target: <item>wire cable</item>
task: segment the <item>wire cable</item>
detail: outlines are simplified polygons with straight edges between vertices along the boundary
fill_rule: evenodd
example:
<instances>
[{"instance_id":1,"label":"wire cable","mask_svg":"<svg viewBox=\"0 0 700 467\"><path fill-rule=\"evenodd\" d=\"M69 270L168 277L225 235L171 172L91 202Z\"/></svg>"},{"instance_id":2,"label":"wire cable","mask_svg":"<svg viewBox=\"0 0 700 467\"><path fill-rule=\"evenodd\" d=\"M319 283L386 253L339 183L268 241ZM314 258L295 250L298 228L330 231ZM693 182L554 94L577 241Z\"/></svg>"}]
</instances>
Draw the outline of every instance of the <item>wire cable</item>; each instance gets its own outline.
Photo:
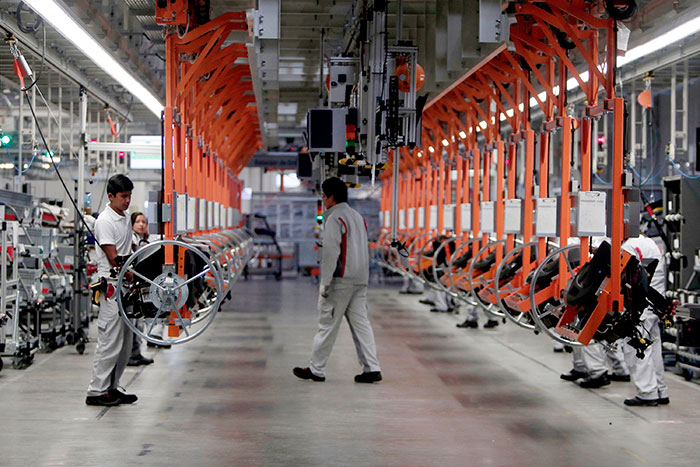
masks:
<instances>
[{"instance_id":1,"label":"wire cable","mask_svg":"<svg viewBox=\"0 0 700 467\"><path fill-rule=\"evenodd\" d=\"M679 174L685 178L690 179L700 179L700 174L696 175L690 175L684 172L683 171L680 166L674 160L669 157L668 156L668 160L670 163Z\"/></svg>"},{"instance_id":2,"label":"wire cable","mask_svg":"<svg viewBox=\"0 0 700 467\"><path fill-rule=\"evenodd\" d=\"M45 138L37 117L33 106L29 97L28 92L25 91L24 94L32 115L40 137L58 177L61 184L71 203L77 212L78 216L88 232L95 240L95 244L102 248L101 244L98 241L94 233L90 228L67 187L60 173L53 157L53 155Z\"/></svg>"}]
</instances>

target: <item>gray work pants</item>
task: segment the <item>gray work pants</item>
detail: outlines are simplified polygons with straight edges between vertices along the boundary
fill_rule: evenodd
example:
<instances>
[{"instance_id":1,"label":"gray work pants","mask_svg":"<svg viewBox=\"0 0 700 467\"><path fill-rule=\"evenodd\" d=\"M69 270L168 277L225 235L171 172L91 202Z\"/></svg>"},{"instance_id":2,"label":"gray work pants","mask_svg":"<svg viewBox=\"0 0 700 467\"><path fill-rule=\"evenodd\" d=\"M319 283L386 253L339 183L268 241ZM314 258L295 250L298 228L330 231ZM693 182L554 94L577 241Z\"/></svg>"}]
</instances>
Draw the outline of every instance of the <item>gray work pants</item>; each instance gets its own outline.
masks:
<instances>
[{"instance_id":1,"label":"gray work pants","mask_svg":"<svg viewBox=\"0 0 700 467\"><path fill-rule=\"evenodd\" d=\"M132 339L133 333L123 321L118 310L118 306L114 297L107 299L101 295L100 300L100 308L98 316L98 338L94 356L93 373L88 389L88 396L98 396L118 387L120 379L128 362L132 348Z\"/></svg>"},{"instance_id":2,"label":"gray work pants","mask_svg":"<svg viewBox=\"0 0 700 467\"><path fill-rule=\"evenodd\" d=\"M363 372L380 371L380 367L376 356L376 347L372 328L368 317L367 304L367 286L331 283L327 298L320 296L318 301L319 319L319 328L314 338L312 356L310 362L310 369L316 376L325 376L326 365L337 336L343 317L347 319L356 349L358 360Z\"/></svg>"}]
</instances>

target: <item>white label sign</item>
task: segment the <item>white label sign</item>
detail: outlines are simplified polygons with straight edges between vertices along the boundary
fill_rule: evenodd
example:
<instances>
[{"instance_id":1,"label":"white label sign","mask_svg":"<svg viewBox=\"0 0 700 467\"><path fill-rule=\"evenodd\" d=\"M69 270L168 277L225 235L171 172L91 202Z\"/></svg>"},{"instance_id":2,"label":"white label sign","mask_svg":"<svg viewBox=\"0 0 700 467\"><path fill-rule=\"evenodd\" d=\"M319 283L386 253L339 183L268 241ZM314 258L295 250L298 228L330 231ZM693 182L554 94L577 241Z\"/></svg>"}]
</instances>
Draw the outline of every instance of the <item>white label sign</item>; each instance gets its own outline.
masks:
<instances>
[{"instance_id":1,"label":"white label sign","mask_svg":"<svg viewBox=\"0 0 700 467\"><path fill-rule=\"evenodd\" d=\"M177 234L185 233L187 229L187 215L188 211L187 194L177 194L176 205L176 223L175 230Z\"/></svg>"},{"instance_id":2,"label":"white label sign","mask_svg":"<svg viewBox=\"0 0 700 467\"><path fill-rule=\"evenodd\" d=\"M408 229L415 229L415 208L409 208L408 211L408 220L407 224Z\"/></svg>"},{"instance_id":3,"label":"white label sign","mask_svg":"<svg viewBox=\"0 0 700 467\"><path fill-rule=\"evenodd\" d=\"M518 199L505 199L504 222L504 231L508 234L517 234L521 233L522 227L522 200Z\"/></svg>"},{"instance_id":4,"label":"white label sign","mask_svg":"<svg viewBox=\"0 0 700 467\"><path fill-rule=\"evenodd\" d=\"M579 192L577 195L576 218L576 236L606 236L606 192L588 191L586 192Z\"/></svg>"},{"instance_id":5,"label":"white label sign","mask_svg":"<svg viewBox=\"0 0 700 467\"><path fill-rule=\"evenodd\" d=\"M190 232L197 230L196 222L197 224L196 212L197 198L188 198L187 215L187 230Z\"/></svg>"},{"instance_id":6,"label":"white label sign","mask_svg":"<svg viewBox=\"0 0 700 467\"><path fill-rule=\"evenodd\" d=\"M204 199L199 199L199 217L198 230L205 230L208 228L207 223L207 201Z\"/></svg>"},{"instance_id":7,"label":"white label sign","mask_svg":"<svg viewBox=\"0 0 700 467\"><path fill-rule=\"evenodd\" d=\"M406 211L402 209L402 210L399 211L399 229L406 229Z\"/></svg>"},{"instance_id":8,"label":"white label sign","mask_svg":"<svg viewBox=\"0 0 700 467\"><path fill-rule=\"evenodd\" d=\"M536 201L536 210L535 215L536 223L535 228L537 237L557 237L557 202L556 198L538 198Z\"/></svg>"},{"instance_id":9,"label":"white label sign","mask_svg":"<svg viewBox=\"0 0 700 467\"><path fill-rule=\"evenodd\" d=\"M454 230L455 210L455 204L447 204L449 205L444 205L443 210L443 228L446 230Z\"/></svg>"},{"instance_id":10,"label":"white label sign","mask_svg":"<svg viewBox=\"0 0 700 467\"><path fill-rule=\"evenodd\" d=\"M471 231L472 227L472 219L471 204L467 203L461 205L461 229L463 233Z\"/></svg>"},{"instance_id":11,"label":"white label sign","mask_svg":"<svg viewBox=\"0 0 700 467\"><path fill-rule=\"evenodd\" d=\"M425 208L421 206L418 210L418 228L422 229L425 228Z\"/></svg>"},{"instance_id":12,"label":"white label sign","mask_svg":"<svg viewBox=\"0 0 700 467\"><path fill-rule=\"evenodd\" d=\"M213 201L207 201L207 229L212 229L214 224L213 225L214 219L214 205Z\"/></svg>"},{"instance_id":13,"label":"white label sign","mask_svg":"<svg viewBox=\"0 0 700 467\"><path fill-rule=\"evenodd\" d=\"M481 201L480 221L481 233L494 233L494 201Z\"/></svg>"},{"instance_id":14,"label":"white label sign","mask_svg":"<svg viewBox=\"0 0 700 467\"><path fill-rule=\"evenodd\" d=\"M437 228L438 220L438 208L435 204L430 206L429 219L429 229L435 229Z\"/></svg>"}]
</instances>

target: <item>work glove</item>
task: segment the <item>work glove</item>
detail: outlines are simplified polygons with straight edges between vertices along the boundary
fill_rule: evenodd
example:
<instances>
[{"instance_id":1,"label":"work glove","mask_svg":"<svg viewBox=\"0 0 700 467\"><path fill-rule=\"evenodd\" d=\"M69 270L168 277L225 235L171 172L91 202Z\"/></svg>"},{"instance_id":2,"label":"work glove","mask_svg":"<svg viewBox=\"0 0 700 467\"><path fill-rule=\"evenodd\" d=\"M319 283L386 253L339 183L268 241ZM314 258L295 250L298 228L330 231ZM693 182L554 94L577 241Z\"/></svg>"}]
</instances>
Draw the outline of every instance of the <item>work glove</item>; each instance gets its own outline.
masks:
<instances>
[{"instance_id":1,"label":"work glove","mask_svg":"<svg viewBox=\"0 0 700 467\"><path fill-rule=\"evenodd\" d=\"M327 286L321 285L320 290L320 295L324 298L328 298L329 294L329 286Z\"/></svg>"}]
</instances>

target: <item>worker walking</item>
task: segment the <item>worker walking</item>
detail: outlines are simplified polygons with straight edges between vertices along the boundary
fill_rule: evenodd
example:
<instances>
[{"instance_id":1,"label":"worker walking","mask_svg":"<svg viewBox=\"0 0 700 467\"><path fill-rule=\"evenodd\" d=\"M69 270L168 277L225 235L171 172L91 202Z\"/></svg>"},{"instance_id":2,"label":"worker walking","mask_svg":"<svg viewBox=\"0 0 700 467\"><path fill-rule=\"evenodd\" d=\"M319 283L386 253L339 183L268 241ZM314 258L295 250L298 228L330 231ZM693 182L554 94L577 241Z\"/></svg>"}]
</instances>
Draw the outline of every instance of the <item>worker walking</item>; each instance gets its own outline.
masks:
<instances>
[{"instance_id":1,"label":"worker walking","mask_svg":"<svg viewBox=\"0 0 700 467\"><path fill-rule=\"evenodd\" d=\"M116 290L116 279L111 275L110 270L119 266L118 257L126 257L132 253L132 231L131 220L126 211L130 204L133 182L122 173L108 179L107 190L109 205L99 214L94 231L98 245L96 252L98 266L97 277L107 279L108 289L99 297L98 336L94 357L93 374L88 390L86 401L86 405L109 406L132 403L137 400L137 396L119 391L119 382L131 354L133 333L120 317L115 296L122 291Z\"/></svg>"},{"instance_id":2,"label":"worker walking","mask_svg":"<svg viewBox=\"0 0 700 467\"><path fill-rule=\"evenodd\" d=\"M303 368L297 367L292 371L298 378L318 382L325 381L325 369L343 317L347 319L351 331L362 373L354 377L357 383L374 383L382 380L381 370L376 356L376 349L373 332L367 313L367 288L369 276L369 262L367 232L366 224L361 215L347 204L347 187L341 179L334 177L322 182L322 200L326 209L322 250L320 290L318 302L319 318L319 328L314 338L312 354L309 367Z\"/></svg>"}]
</instances>

